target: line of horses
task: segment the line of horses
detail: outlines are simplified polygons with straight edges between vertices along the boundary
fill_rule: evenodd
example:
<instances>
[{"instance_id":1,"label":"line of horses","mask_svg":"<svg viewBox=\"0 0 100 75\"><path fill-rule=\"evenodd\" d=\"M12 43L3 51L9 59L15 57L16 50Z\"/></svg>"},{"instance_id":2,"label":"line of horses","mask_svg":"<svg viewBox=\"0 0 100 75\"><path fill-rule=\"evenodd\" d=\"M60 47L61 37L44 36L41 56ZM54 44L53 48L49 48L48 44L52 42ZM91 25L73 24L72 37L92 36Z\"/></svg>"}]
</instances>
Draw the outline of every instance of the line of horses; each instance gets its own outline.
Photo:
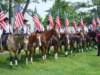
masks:
<instances>
[{"instance_id":1,"label":"line of horses","mask_svg":"<svg viewBox=\"0 0 100 75\"><path fill-rule=\"evenodd\" d=\"M95 45L95 42L96 32L92 31L90 31L87 33L83 31L82 31L75 33L70 33L66 32L62 33L58 32L54 29L51 29L51 30L40 32L34 32L29 35L19 34L10 34L8 37L6 47L7 45L7 50L9 51L10 57L10 65L12 66L13 64L18 65L18 55L20 55L22 50L26 51L25 52L26 60L26 65L30 60L31 64L33 62L33 58L37 47L39 47L40 52L41 52L43 62L44 61L46 60L46 56L49 52L51 47L53 46L54 48L54 58L56 59L58 58L59 48L61 52L62 50L62 46L64 46L65 55L68 55L73 53L74 52L83 52L90 49L93 45L93 42ZM3 47L3 51L4 49L4 47L6 46L0 46ZM6 41L4 40L2 39L2 41Z\"/></svg>"}]
</instances>

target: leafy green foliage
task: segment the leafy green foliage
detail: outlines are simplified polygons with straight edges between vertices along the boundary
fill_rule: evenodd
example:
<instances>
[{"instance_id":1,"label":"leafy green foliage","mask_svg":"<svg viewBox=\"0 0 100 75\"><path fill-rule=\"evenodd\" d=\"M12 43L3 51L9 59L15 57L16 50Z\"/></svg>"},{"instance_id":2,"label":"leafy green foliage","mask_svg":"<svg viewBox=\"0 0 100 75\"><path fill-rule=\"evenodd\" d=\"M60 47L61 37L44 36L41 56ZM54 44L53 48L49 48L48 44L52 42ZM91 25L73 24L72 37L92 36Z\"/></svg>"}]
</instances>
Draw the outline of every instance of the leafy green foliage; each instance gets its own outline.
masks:
<instances>
[{"instance_id":1,"label":"leafy green foliage","mask_svg":"<svg viewBox=\"0 0 100 75\"><path fill-rule=\"evenodd\" d=\"M26 3L27 0L14 0L18 3Z\"/></svg>"},{"instance_id":2,"label":"leafy green foliage","mask_svg":"<svg viewBox=\"0 0 100 75\"><path fill-rule=\"evenodd\" d=\"M99 5L100 7L100 0L92 0L94 4L95 5Z\"/></svg>"},{"instance_id":3,"label":"leafy green foliage","mask_svg":"<svg viewBox=\"0 0 100 75\"><path fill-rule=\"evenodd\" d=\"M100 13L100 0L92 0L94 5L98 6L97 7L97 9L96 13L99 17Z\"/></svg>"},{"instance_id":4,"label":"leafy green foliage","mask_svg":"<svg viewBox=\"0 0 100 75\"><path fill-rule=\"evenodd\" d=\"M68 2L60 0L55 0L55 3L51 9L51 14L53 18L54 22L56 18L57 13L56 15L56 13L58 10L59 8L60 12L60 18L63 26L65 25L64 22L65 18L64 15L65 17L64 12L68 13L67 14L67 18L69 19L70 23L71 26L72 24L72 23L74 16L78 16L77 15L73 6L70 6ZM46 15L46 19L45 17L43 24L44 22L44 25L47 25L48 24L48 20Z\"/></svg>"},{"instance_id":5,"label":"leafy green foliage","mask_svg":"<svg viewBox=\"0 0 100 75\"><path fill-rule=\"evenodd\" d=\"M9 4L8 6L9 1L7 0L4 2L6 3L2 3L2 1L0 2L0 6L3 11L7 12L9 9Z\"/></svg>"}]
</instances>

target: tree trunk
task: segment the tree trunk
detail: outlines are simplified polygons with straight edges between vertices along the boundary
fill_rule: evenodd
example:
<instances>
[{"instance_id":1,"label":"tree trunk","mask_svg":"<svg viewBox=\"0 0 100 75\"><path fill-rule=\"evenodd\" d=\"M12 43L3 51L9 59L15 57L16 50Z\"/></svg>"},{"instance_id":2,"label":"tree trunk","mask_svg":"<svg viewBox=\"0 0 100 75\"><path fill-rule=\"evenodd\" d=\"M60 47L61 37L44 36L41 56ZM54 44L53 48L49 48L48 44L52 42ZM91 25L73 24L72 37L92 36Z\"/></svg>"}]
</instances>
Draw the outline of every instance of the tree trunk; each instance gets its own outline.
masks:
<instances>
[{"instance_id":1,"label":"tree trunk","mask_svg":"<svg viewBox=\"0 0 100 75\"><path fill-rule=\"evenodd\" d=\"M24 8L22 13L25 14L25 13L30 2L30 0L27 0L26 3L25 7Z\"/></svg>"},{"instance_id":2,"label":"tree trunk","mask_svg":"<svg viewBox=\"0 0 100 75\"><path fill-rule=\"evenodd\" d=\"M97 8L97 15L100 15L100 5L98 5Z\"/></svg>"},{"instance_id":3,"label":"tree trunk","mask_svg":"<svg viewBox=\"0 0 100 75\"><path fill-rule=\"evenodd\" d=\"M11 25L11 21L12 13L12 0L9 0L9 22Z\"/></svg>"}]
</instances>

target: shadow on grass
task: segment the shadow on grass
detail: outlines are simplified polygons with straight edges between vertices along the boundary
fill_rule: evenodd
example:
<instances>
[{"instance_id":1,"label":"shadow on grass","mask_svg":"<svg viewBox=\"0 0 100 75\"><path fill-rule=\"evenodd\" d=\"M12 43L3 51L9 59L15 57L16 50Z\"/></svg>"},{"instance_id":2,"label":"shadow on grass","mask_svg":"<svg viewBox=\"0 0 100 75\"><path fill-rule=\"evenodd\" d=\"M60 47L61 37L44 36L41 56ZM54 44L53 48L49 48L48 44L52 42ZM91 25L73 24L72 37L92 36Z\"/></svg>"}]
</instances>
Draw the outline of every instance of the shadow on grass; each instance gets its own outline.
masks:
<instances>
[{"instance_id":1,"label":"shadow on grass","mask_svg":"<svg viewBox=\"0 0 100 75\"><path fill-rule=\"evenodd\" d=\"M9 58L6 58L2 60L1 58L0 63L0 69L4 69L11 70L12 68L9 64Z\"/></svg>"},{"instance_id":2,"label":"shadow on grass","mask_svg":"<svg viewBox=\"0 0 100 75\"><path fill-rule=\"evenodd\" d=\"M31 64L29 61L29 64L27 65L26 66L25 55L23 55L22 54L21 59L22 60L18 61L18 66L15 66L15 65L12 67L10 67L9 62L9 58L8 57L10 56L5 57L5 55L4 55L1 57L0 58L4 57L3 58L3 60L1 58L0 62L0 68L3 69L11 70L15 70L19 68L20 70L21 68L24 69L22 68L28 69L29 67L30 66L27 66ZM41 54L35 54L33 60L34 61L33 63L34 65L34 62L38 63L43 63ZM54 62L55 62L54 55L54 53L52 52L49 54L47 54L47 61ZM65 57L64 52L60 52L58 55L58 61L60 57L61 57L68 58L66 57ZM73 55L68 55L68 57L73 57Z\"/></svg>"}]
</instances>

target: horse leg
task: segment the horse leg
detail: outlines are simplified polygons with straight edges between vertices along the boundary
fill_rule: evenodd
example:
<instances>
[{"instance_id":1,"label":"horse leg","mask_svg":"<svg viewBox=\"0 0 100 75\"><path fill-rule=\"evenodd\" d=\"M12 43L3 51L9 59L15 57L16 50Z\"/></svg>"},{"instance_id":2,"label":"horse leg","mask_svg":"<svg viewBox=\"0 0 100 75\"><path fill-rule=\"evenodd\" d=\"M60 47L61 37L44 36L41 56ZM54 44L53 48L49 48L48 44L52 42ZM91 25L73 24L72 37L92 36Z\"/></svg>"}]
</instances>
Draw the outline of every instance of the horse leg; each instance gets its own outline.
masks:
<instances>
[{"instance_id":1,"label":"horse leg","mask_svg":"<svg viewBox=\"0 0 100 75\"><path fill-rule=\"evenodd\" d=\"M18 64L17 52L16 51L14 52L15 56L15 61L14 59L15 63L16 67Z\"/></svg>"},{"instance_id":2,"label":"horse leg","mask_svg":"<svg viewBox=\"0 0 100 75\"><path fill-rule=\"evenodd\" d=\"M92 40L90 40L89 43L89 50L91 50L91 46Z\"/></svg>"},{"instance_id":3,"label":"horse leg","mask_svg":"<svg viewBox=\"0 0 100 75\"><path fill-rule=\"evenodd\" d=\"M33 58L35 50L35 47L31 49L29 54L30 56L30 60L32 64L33 62Z\"/></svg>"},{"instance_id":4,"label":"horse leg","mask_svg":"<svg viewBox=\"0 0 100 75\"><path fill-rule=\"evenodd\" d=\"M26 64L28 64L28 50L25 50L26 58Z\"/></svg>"},{"instance_id":5,"label":"horse leg","mask_svg":"<svg viewBox=\"0 0 100 75\"><path fill-rule=\"evenodd\" d=\"M14 57L10 56L10 66L14 65L13 64L13 58Z\"/></svg>"},{"instance_id":6,"label":"horse leg","mask_svg":"<svg viewBox=\"0 0 100 75\"><path fill-rule=\"evenodd\" d=\"M87 52L89 49L89 41L87 44Z\"/></svg>"},{"instance_id":7,"label":"horse leg","mask_svg":"<svg viewBox=\"0 0 100 75\"><path fill-rule=\"evenodd\" d=\"M67 56L69 52L70 45L66 46L68 45L64 45L65 49L65 56Z\"/></svg>"},{"instance_id":8,"label":"horse leg","mask_svg":"<svg viewBox=\"0 0 100 75\"><path fill-rule=\"evenodd\" d=\"M76 49L77 45L76 47L77 43L76 39L75 41L74 39L72 43L71 41L71 54L74 53L78 52L77 51L77 47Z\"/></svg>"},{"instance_id":9,"label":"horse leg","mask_svg":"<svg viewBox=\"0 0 100 75\"><path fill-rule=\"evenodd\" d=\"M2 43L2 39L1 37L0 44L0 52L3 52L3 47Z\"/></svg>"},{"instance_id":10,"label":"horse leg","mask_svg":"<svg viewBox=\"0 0 100 75\"><path fill-rule=\"evenodd\" d=\"M80 52L81 50L81 45L80 40L76 42L77 44L77 51Z\"/></svg>"},{"instance_id":11,"label":"horse leg","mask_svg":"<svg viewBox=\"0 0 100 75\"><path fill-rule=\"evenodd\" d=\"M25 44L25 45L24 49L25 47L24 51L25 49L26 59L26 64L28 64L29 52L31 53L32 48L32 44Z\"/></svg>"},{"instance_id":12,"label":"horse leg","mask_svg":"<svg viewBox=\"0 0 100 75\"><path fill-rule=\"evenodd\" d=\"M18 52L18 59L20 62L21 58L21 49L19 49Z\"/></svg>"},{"instance_id":13,"label":"horse leg","mask_svg":"<svg viewBox=\"0 0 100 75\"><path fill-rule=\"evenodd\" d=\"M83 43L84 42L80 41L80 48L79 52L82 52L83 54Z\"/></svg>"},{"instance_id":14,"label":"horse leg","mask_svg":"<svg viewBox=\"0 0 100 75\"><path fill-rule=\"evenodd\" d=\"M60 51L62 51L62 44L60 44Z\"/></svg>"},{"instance_id":15,"label":"horse leg","mask_svg":"<svg viewBox=\"0 0 100 75\"><path fill-rule=\"evenodd\" d=\"M88 45L87 46L88 42L86 40L85 43L85 51L87 51Z\"/></svg>"},{"instance_id":16,"label":"horse leg","mask_svg":"<svg viewBox=\"0 0 100 75\"><path fill-rule=\"evenodd\" d=\"M88 42L87 41L85 42L86 46L85 44L86 50L87 52L88 50Z\"/></svg>"},{"instance_id":17,"label":"horse leg","mask_svg":"<svg viewBox=\"0 0 100 75\"><path fill-rule=\"evenodd\" d=\"M10 59L10 66L13 66L13 60L14 56L13 58L14 55L12 51L9 51Z\"/></svg>"},{"instance_id":18,"label":"horse leg","mask_svg":"<svg viewBox=\"0 0 100 75\"><path fill-rule=\"evenodd\" d=\"M17 67L18 64L17 53L18 52L14 50L13 52L11 49L10 54L10 66L14 65L13 64L13 60L15 64Z\"/></svg>"},{"instance_id":19,"label":"horse leg","mask_svg":"<svg viewBox=\"0 0 100 75\"><path fill-rule=\"evenodd\" d=\"M47 49L47 54L50 54L50 45Z\"/></svg>"},{"instance_id":20,"label":"horse leg","mask_svg":"<svg viewBox=\"0 0 100 75\"><path fill-rule=\"evenodd\" d=\"M72 47L72 42L70 45L70 54L74 53L73 52L72 48L73 49Z\"/></svg>"},{"instance_id":21,"label":"horse leg","mask_svg":"<svg viewBox=\"0 0 100 75\"><path fill-rule=\"evenodd\" d=\"M43 46L40 47L42 54L42 60L44 61L46 57L45 47Z\"/></svg>"},{"instance_id":22,"label":"horse leg","mask_svg":"<svg viewBox=\"0 0 100 75\"><path fill-rule=\"evenodd\" d=\"M58 45L54 46L54 58L57 59L58 59L58 46L56 46Z\"/></svg>"}]
</instances>

